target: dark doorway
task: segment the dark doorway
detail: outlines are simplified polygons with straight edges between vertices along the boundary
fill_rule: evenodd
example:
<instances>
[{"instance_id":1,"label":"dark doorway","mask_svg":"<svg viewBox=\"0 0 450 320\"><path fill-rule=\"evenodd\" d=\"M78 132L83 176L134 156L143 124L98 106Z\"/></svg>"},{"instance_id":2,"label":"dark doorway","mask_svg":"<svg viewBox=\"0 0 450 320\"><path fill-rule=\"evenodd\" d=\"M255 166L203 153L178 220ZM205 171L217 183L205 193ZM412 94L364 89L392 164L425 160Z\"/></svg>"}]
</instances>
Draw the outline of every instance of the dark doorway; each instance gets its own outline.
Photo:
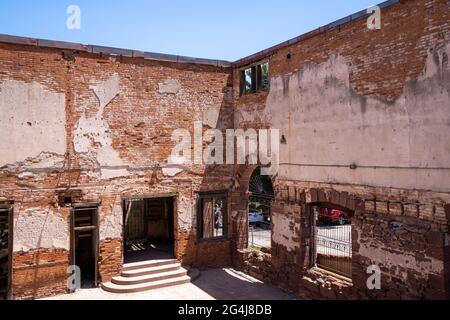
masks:
<instances>
[{"instance_id":1,"label":"dark doorway","mask_svg":"<svg viewBox=\"0 0 450 320\"><path fill-rule=\"evenodd\" d=\"M11 278L12 245L12 209L7 207L0 207L0 300L5 300L10 298L11 288L10 282Z\"/></svg>"},{"instance_id":2,"label":"dark doorway","mask_svg":"<svg viewBox=\"0 0 450 320\"><path fill-rule=\"evenodd\" d=\"M92 288L98 285L98 220L98 207L77 207L72 210L72 265L79 266L81 273L81 288Z\"/></svg>"},{"instance_id":3,"label":"dark doorway","mask_svg":"<svg viewBox=\"0 0 450 320\"><path fill-rule=\"evenodd\" d=\"M161 198L128 199L124 201L124 232L125 242L124 240L125 263L130 263L148 260L163 259L174 259L174 197L165 197Z\"/></svg>"}]
</instances>

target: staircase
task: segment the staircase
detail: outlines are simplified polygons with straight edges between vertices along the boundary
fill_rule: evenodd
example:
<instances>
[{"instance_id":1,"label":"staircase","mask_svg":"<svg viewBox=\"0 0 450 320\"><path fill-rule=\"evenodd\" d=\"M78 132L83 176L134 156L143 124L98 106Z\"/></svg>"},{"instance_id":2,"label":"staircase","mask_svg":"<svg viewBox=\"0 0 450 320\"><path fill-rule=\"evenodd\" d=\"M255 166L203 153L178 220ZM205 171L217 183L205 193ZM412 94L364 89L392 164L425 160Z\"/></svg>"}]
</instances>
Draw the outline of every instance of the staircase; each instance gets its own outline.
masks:
<instances>
[{"instance_id":1,"label":"staircase","mask_svg":"<svg viewBox=\"0 0 450 320\"><path fill-rule=\"evenodd\" d=\"M198 271L193 271L188 274L188 270L182 268L180 263L176 260L170 259L172 260L153 260L135 263L125 264L121 276L112 278L111 282L102 284L102 289L108 292L115 293L134 293L174 286L189 283L191 282L193 277L197 276Z\"/></svg>"}]
</instances>

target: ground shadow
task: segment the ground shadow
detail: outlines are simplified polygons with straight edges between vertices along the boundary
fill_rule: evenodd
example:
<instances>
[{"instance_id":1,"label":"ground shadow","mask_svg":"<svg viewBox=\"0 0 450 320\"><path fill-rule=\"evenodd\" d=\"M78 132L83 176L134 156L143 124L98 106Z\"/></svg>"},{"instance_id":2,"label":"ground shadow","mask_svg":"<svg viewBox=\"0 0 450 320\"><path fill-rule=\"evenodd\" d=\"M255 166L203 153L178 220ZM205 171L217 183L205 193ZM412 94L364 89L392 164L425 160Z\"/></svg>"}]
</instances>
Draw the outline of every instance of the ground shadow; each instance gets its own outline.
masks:
<instances>
[{"instance_id":1,"label":"ground shadow","mask_svg":"<svg viewBox=\"0 0 450 320\"><path fill-rule=\"evenodd\" d=\"M129 263L133 263L151 260L166 260L175 259L174 253L174 246L172 242L168 240L152 240L148 239L148 240L139 241L135 241L125 246L125 254L124 259L126 264Z\"/></svg>"},{"instance_id":2,"label":"ground shadow","mask_svg":"<svg viewBox=\"0 0 450 320\"><path fill-rule=\"evenodd\" d=\"M200 276L194 283L194 285L204 291L217 300L294 300L296 298L270 285L261 282L249 276L237 271L229 269L203 269Z\"/></svg>"}]
</instances>

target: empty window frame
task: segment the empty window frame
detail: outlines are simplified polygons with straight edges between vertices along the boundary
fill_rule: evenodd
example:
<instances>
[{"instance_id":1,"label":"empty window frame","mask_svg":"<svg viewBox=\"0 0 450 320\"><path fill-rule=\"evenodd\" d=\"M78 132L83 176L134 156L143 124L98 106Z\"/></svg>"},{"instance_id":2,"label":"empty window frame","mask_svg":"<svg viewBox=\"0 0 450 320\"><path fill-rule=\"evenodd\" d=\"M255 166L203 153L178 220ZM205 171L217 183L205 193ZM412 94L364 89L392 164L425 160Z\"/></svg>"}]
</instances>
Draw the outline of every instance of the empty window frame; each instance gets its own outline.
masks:
<instances>
[{"instance_id":1,"label":"empty window frame","mask_svg":"<svg viewBox=\"0 0 450 320\"><path fill-rule=\"evenodd\" d=\"M227 212L227 194L203 194L199 196L198 215L198 227L200 239L206 239L227 238Z\"/></svg>"},{"instance_id":2,"label":"empty window frame","mask_svg":"<svg viewBox=\"0 0 450 320\"><path fill-rule=\"evenodd\" d=\"M265 62L259 63L245 68L241 70L240 88L240 92L241 96L250 94L255 93L259 91L268 91L270 87L269 70L269 62Z\"/></svg>"},{"instance_id":3,"label":"empty window frame","mask_svg":"<svg viewBox=\"0 0 450 320\"><path fill-rule=\"evenodd\" d=\"M352 279L352 220L354 213L349 211L345 211L329 206L312 206L311 208L314 221L315 252L314 256L315 266Z\"/></svg>"}]
</instances>

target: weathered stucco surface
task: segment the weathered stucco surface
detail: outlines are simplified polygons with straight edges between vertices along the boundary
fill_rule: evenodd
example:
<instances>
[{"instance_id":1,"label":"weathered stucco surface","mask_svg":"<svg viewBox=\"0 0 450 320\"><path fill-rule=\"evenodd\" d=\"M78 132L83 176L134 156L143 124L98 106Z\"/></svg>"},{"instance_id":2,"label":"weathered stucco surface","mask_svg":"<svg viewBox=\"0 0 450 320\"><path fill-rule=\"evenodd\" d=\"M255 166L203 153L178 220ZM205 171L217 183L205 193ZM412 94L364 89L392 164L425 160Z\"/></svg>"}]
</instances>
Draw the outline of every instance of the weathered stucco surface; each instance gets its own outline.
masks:
<instances>
[{"instance_id":1,"label":"weathered stucco surface","mask_svg":"<svg viewBox=\"0 0 450 320\"><path fill-rule=\"evenodd\" d=\"M95 157L101 169L101 178L106 179L111 179L126 176L129 174L127 170L123 168L125 164L120 157L118 152L112 147L112 139L109 133L110 129L108 124L103 116L105 108L120 92L119 83L119 78L117 74L113 74L108 80L92 86L91 88L97 97L99 102L99 108L97 114L92 117L81 116L74 133L74 143L75 151L80 154L91 154L96 153Z\"/></svg>"},{"instance_id":2,"label":"weathered stucco surface","mask_svg":"<svg viewBox=\"0 0 450 320\"><path fill-rule=\"evenodd\" d=\"M36 249L61 249L68 250L70 249L69 236L69 223L68 219L65 219L50 209L39 207L35 208L29 208L25 210L21 210L14 220L14 230L13 234L14 238L14 252L27 252Z\"/></svg>"},{"instance_id":3,"label":"weathered stucco surface","mask_svg":"<svg viewBox=\"0 0 450 320\"><path fill-rule=\"evenodd\" d=\"M17 163L27 159L37 157L42 153L51 153L61 155L66 154L66 138L65 123L66 119L65 100L65 95L62 93L56 93L48 90L40 84L35 82L29 83L11 80L7 80L0 83L0 130L3 134L0 140L0 149L5 151L0 155L0 166Z\"/></svg>"},{"instance_id":4,"label":"weathered stucco surface","mask_svg":"<svg viewBox=\"0 0 450 320\"><path fill-rule=\"evenodd\" d=\"M179 232L183 232L184 231L189 232L193 232L196 230L195 225L195 215L193 209L192 200L184 197L179 197L178 203L178 207L177 211L178 215L177 222L178 220L178 228Z\"/></svg>"},{"instance_id":5,"label":"weathered stucco surface","mask_svg":"<svg viewBox=\"0 0 450 320\"><path fill-rule=\"evenodd\" d=\"M204 125L206 125L214 129L218 127L219 120L220 114L220 108L216 107L211 107L211 108L207 110L204 114L203 121Z\"/></svg>"},{"instance_id":6,"label":"weathered stucco surface","mask_svg":"<svg viewBox=\"0 0 450 320\"><path fill-rule=\"evenodd\" d=\"M393 274L400 274L407 283L408 279L408 273L399 271L401 269L406 270L411 269L426 275L431 273L432 274L441 275L441 273L444 268L444 264L442 260L435 259L435 258L426 256L419 259L417 256L409 252L397 250L397 252L393 252L393 249L379 241L375 241L369 245L365 244L361 244L358 252L361 256L366 257L374 261L382 261L385 268L391 270ZM359 236L362 238L363 234Z\"/></svg>"},{"instance_id":7,"label":"weathered stucco surface","mask_svg":"<svg viewBox=\"0 0 450 320\"><path fill-rule=\"evenodd\" d=\"M181 85L179 81L177 80L171 79L167 79L169 80L166 80L162 83L159 84L159 88L158 92L161 94L177 94L181 89Z\"/></svg>"},{"instance_id":8,"label":"weathered stucco surface","mask_svg":"<svg viewBox=\"0 0 450 320\"><path fill-rule=\"evenodd\" d=\"M295 251L298 246L298 240L295 236L295 223L292 218L284 214L273 212L272 215L272 238L273 242L286 248L286 250L290 252Z\"/></svg>"},{"instance_id":9,"label":"weathered stucco surface","mask_svg":"<svg viewBox=\"0 0 450 320\"><path fill-rule=\"evenodd\" d=\"M165 176L170 177L174 177L183 172L184 170L184 169L177 167L164 167L166 168L162 168L162 171Z\"/></svg>"},{"instance_id":10,"label":"weathered stucco surface","mask_svg":"<svg viewBox=\"0 0 450 320\"><path fill-rule=\"evenodd\" d=\"M436 170L436 168L450 168L450 66L447 61L450 54L450 46L448 45L429 54L423 75L417 80L407 82L402 96L392 102L377 98L360 96L352 89L349 78L350 69L348 60L341 56L331 56L328 61L320 65L310 64L298 72L284 76L276 77L271 80L271 88L264 112L259 113L254 110L238 110L236 117L238 123L254 121L268 124L273 128L280 128L288 143L281 146L281 166L279 174L280 179L322 182L334 182L378 186L449 191L450 170ZM350 170L350 164L356 164L360 167L356 170ZM412 168L407 170L398 168Z\"/></svg>"},{"instance_id":11,"label":"weathered stucco surface","mask_svg":"<svg viewBox=\"0 0 450 320\"><path fill-rule=\"evenodd\" d=\"M123 231L123 209L120 201L116 202L111 204L101 209L106 210L111 210L111 213L107 214L106 213L100 214L101 220L99 226L99 232L100 242L109 239L121 239Z\"/></svg>"}]
</instances>

